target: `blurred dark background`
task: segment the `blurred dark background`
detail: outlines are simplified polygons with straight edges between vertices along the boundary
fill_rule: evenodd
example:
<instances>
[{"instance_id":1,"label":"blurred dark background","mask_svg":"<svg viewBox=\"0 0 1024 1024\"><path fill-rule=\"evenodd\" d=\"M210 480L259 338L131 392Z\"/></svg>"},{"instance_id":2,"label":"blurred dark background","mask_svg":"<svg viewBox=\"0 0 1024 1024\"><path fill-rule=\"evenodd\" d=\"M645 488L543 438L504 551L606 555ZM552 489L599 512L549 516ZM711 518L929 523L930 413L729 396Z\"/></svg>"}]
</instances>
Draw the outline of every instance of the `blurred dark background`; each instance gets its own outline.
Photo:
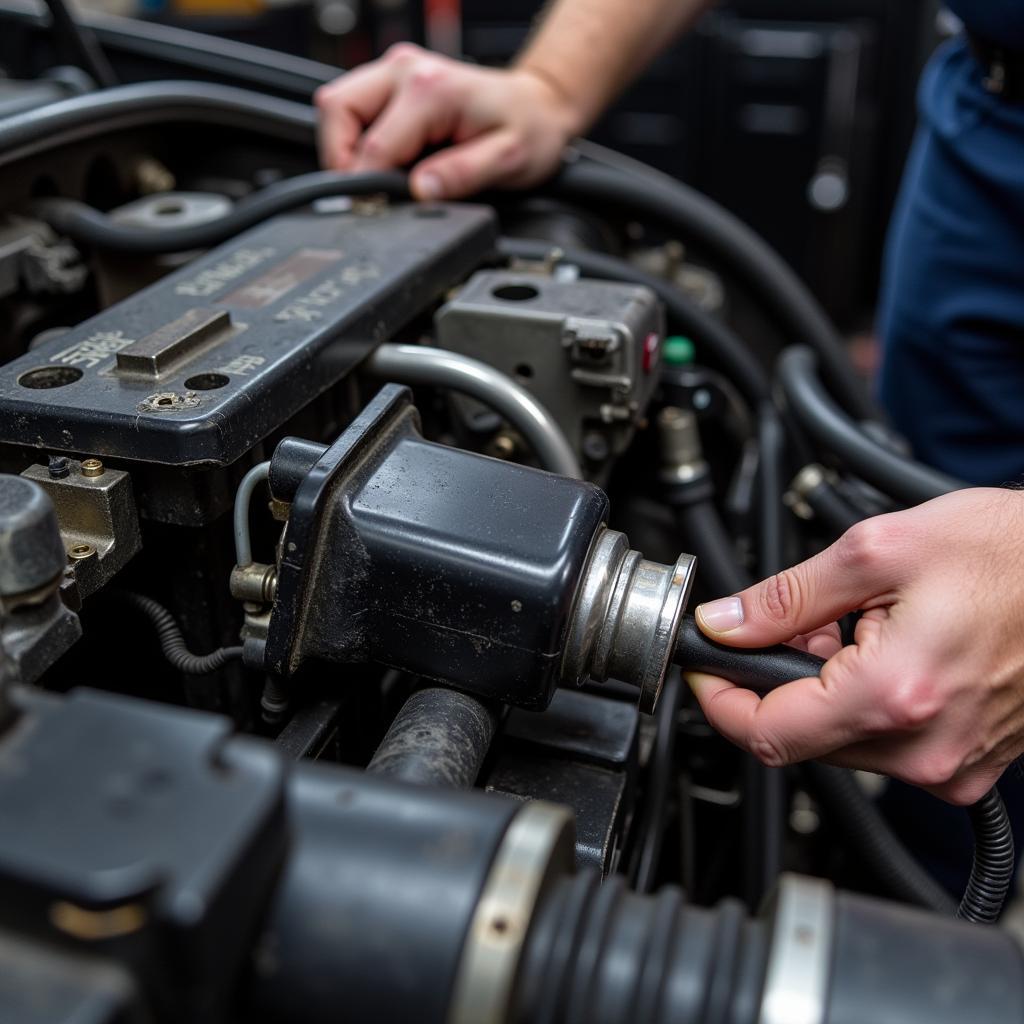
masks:
<instances>
[{"instance_id":1,"label":"blurred dark background","mask_svg":"<svg viewBox=\"0 0 1024 1024\"><path fill-rule=\"evenodd\" d=\"M937 0L725 0L642 76L592 131L593 139L678 177L714 197L761 232L804 277L842 328L850 332L870 328L885 229L914 125L916 82L923 64L939 39ZM139 11L114 9L168 24L205 31L349 67L376 56L394 42L407 39L483 63L504 65L521 47L542 4L534 0L336 0L268 6L261 0L143 0Z\"/></svg>"}]
</instances>

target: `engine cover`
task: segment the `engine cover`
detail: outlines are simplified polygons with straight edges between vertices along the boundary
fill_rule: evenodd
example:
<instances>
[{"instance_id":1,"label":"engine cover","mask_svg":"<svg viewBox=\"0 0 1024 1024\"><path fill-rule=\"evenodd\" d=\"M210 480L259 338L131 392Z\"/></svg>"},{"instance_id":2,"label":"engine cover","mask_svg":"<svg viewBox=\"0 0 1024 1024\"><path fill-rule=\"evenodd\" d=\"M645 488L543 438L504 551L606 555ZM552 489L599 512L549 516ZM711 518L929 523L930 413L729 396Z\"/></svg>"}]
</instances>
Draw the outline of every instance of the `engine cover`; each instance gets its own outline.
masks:
<instances>
[{"instance_id":1,"label":"engine cover","mask_svg":"<svg viewBox=\"0 0 1024 1024\"><path fill-rule=\"evenodd\" d=\"M0 368L0 442L180 467L230 465L346 373L364 356L471 271L491 249L495 233L493 215L487 207L406 205L334 212L305 211L274 218L192 262L180 270Z\"/></svg>"}]
</instances>

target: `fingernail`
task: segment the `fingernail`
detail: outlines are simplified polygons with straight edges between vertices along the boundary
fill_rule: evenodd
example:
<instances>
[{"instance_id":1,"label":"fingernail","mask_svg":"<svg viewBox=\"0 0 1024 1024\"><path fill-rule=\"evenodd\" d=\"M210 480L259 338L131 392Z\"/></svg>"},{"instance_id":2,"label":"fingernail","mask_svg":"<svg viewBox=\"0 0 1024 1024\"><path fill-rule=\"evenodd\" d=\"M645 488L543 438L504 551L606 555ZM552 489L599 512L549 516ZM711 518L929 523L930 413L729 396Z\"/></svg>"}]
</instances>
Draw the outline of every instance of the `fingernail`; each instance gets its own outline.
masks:
<instances>
[{"instance_id":1,"label":"fingernail","mask_svg":"<svg viewBox=\"0 0 1024 1024\"><path fill-rule=\"evenodd\" d=\"M702 625L712 632L720 634L734 630L743 624L744 618L742 600L738 597L730 597L699 605L695 613Z\"/></svg>"},{"instance_id":2,"label":"fingernail","mask_svg":"<svg viewBox=\"0 0 1024 1024\"><path fill-rule=\"evenodd\" d=\"M443 182L438 175L430 172L425 172L415 177L415 190L418 197L425 200L435 200L442 197L444 190Z\"/></svg>"}]
</instances>

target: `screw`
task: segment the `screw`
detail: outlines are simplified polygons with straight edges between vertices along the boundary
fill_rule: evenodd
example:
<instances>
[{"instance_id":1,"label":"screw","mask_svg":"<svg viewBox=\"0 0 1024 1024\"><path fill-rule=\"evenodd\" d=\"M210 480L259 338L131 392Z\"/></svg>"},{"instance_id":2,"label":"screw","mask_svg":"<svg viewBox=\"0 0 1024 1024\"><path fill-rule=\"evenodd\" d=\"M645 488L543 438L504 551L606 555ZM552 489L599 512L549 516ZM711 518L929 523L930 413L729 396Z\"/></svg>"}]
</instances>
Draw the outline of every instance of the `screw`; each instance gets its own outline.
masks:
<instances>
[{"instance_id":1,"label":"screw","mask_svg":"<svg viewBox=\"0 0 1024 1024\"><path fill-rule=\"evenodd\" d=\"M82 543L74 546L68 550L68 554L69 558L75 561L80 561L91 557L96 554L96 549L91 545Z\"/></svg>"},{"instance_id":2,"label":"screw","mask_svg":"<svg viewBox=\"0 0 1024 1024\"><path fill-rule=\"evenodd\" d=\"M103 464L99 459L93 458L85 459L81 464L82 475L88 477L92 478L100 476L105 472L105 468Z\"/></svg>"},{"instance_id":3,"label":"screw","mask_svg":"<svg viewBox=\"0 0 1024 1024\"><path fill-rule=\"evenodd\" d=\"M70 472L69 460L63 456L50 456L48 462L48 468L49 476L53 479L62 479L68 477Z\"/></svg>"},{"instance_id":4,"label":"screw","mask_svg":"<svg viewBox=\"0 0 1024 1024\"><path fill-rule=\"evenodd\" d=\"M516 444L514 439L507 434L502 433L498 435L492 440L491 447L492 454L497 458L507 460L512 458L516 452Z\"/></svg>"}]
</instances>

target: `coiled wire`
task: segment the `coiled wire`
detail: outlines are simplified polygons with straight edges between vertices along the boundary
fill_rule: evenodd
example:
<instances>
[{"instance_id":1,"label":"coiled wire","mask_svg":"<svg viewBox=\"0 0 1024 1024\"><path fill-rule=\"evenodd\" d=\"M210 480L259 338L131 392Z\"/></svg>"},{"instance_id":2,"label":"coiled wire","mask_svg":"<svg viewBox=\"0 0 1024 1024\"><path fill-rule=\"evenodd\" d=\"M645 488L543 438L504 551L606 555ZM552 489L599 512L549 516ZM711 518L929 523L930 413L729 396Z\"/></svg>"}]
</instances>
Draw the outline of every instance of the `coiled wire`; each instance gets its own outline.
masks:
<instances>
[{"instance_id":1,"label":"coiled wire","mask_svg":"<svg viewBox=\"0 0 1024 1024\"><path fill-rule=\"evenodd\" d=\"M127 604L148 618L154 627L164 657L177 671L190 675L202 675L218 670L230 662L242 658L242 646L220 648L206 655L196 655L190 651L178 625L171 613L158 602L147 596L131 592L119 592L118 596Z\"/></svg>"}]
</instances>

